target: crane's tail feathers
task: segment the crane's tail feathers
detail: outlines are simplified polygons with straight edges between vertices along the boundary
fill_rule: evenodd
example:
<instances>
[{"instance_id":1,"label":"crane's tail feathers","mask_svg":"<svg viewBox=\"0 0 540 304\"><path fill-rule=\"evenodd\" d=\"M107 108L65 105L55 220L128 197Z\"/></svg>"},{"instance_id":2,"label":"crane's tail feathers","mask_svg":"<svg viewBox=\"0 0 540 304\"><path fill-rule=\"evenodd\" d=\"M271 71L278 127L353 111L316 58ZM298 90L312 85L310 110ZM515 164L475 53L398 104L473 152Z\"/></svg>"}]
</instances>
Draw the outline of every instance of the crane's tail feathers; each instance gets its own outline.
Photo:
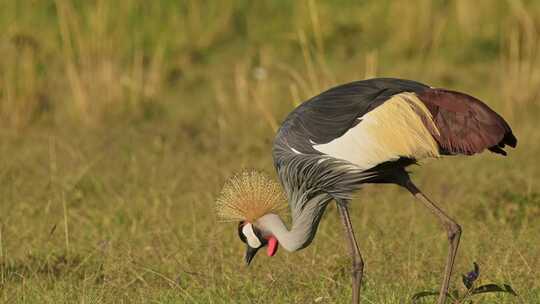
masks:
<instances>
[{"instance_id":1,"label":"crane's tail feathers","mask_svg":"<svg viewBox=\"0 0 540 304\"><path fill-rule=\"evenodd\" d=\"M216 201L216 211L218 218L222 221L245 221L252 222L264 215L270 213L280 214L286 207L283 193L279 184L263 172L255 170L246 170L232 176L225 184L221 192Z\"/></svg>"}]
</instances>

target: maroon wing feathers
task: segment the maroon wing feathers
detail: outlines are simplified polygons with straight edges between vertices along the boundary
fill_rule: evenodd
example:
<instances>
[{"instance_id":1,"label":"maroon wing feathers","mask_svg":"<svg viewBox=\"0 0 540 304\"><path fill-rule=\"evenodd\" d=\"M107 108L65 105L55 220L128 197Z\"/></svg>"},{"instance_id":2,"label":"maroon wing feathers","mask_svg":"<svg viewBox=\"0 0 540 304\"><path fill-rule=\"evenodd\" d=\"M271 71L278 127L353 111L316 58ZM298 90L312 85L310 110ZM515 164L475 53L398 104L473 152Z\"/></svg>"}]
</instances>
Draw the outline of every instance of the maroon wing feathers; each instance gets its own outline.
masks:
<instances>
[{"instance_id":1,"label":"maroon wing feathers","mask_svg":"<svg viewBox=\"0 0 540 304\"><path fill-rule=\"evenodd\" d=\"M506 155L506 152L501 149L508 145L515 148L517 140L512 133L511 129L504 119L480 100L466 94L448 90L440 89L427 89L416 94L427 107L433 116L433 120L440 134L433 130L429 130L438 143L442 154L462 154L469 155L481 152L486 148L493 152Z\"/></svg>"}]
</instances>

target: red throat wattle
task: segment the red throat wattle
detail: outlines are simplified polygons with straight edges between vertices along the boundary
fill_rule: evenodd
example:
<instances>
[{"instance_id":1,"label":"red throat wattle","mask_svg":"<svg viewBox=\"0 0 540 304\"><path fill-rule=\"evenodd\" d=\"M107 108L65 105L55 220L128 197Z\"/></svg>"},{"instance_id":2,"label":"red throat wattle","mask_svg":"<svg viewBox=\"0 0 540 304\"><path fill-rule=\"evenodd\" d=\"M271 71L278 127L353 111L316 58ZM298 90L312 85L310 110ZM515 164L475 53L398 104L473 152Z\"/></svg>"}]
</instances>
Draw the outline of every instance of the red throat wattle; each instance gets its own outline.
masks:
<instances>
[{"instance_id":1,"label":"red throat wattle","mask_svg":"<svg viewBox=\"0 0 540 304\"><path fill-rule=\"evenodd\" d=\"M274 256L277 251L278 247L278 241L274 236L270 236L268 239L267 254L269 256Z\"/></svg>"}]
</instances>

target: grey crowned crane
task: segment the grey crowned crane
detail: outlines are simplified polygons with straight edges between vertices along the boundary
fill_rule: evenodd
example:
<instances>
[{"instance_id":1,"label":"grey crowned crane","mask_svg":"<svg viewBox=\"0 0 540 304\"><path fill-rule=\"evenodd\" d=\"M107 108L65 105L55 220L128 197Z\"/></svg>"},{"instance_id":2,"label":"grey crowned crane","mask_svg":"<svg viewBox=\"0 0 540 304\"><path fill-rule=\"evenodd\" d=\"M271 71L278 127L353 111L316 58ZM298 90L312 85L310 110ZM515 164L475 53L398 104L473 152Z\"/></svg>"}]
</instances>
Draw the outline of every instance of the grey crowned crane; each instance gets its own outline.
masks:
<instances>
[{"instance_id":1,"label":"grey crowned crane","mask_svg":"<svg viewBox=\"0 0 540 304\"><path fill-rule=\"evenodd\" d=\"M359 303L364 264L349 215L348 207L352 194L366 183L391 183L404 187L437 217L448 234L449 249L438 304L445 303L462 229L457 223L417 188L405 168L421 160L449 155L472 155L486 150L506 156L505 145L516 147L517 141L510 127L503 118L478 99L463 93L429 86L414 81L389 78L376 78L337 86L306 101L289 114L277 132L272 151L276 171L289 203L292 223L289 230L279 215L281 187L263 174L254 171L241 173L226 183L217 202L218 215L225 220L239 221L238 232L240 239L248 245L244 260L249 264L259 249L266 246L268 255L274 255L279 245L291 252L305 248L312 242L325 209L331 201L335 201L344 227L352 257L352 303Z\"/></svg>"}]
</instances>

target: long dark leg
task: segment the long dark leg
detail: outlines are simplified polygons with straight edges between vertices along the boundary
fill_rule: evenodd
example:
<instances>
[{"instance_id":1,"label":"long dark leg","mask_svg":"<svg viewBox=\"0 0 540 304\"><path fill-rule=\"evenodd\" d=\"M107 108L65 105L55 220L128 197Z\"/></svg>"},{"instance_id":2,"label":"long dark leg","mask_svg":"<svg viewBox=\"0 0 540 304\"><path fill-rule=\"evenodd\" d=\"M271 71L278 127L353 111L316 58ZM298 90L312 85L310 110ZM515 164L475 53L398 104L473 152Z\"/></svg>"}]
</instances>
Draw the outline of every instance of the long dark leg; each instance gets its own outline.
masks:
<instances>
[{"instance_id":1,"label":"long dark leg","mask_svg":"<svg viewBox=\"0 0 540 304\"><path fill-rule=\"evenodd\" d=\"M407 189L428 208L431 212L437 216L446 230L449 242L449 251L446 263L445 272L439 296L437 304L444 304L448 293L450 279L452 272L456 254L458 249L462 229L454 220L447 215L417 188L409 178L403 186Z\"/></svg>"},{"instance_id":2,"label":"long dark leg","mask_svg":"<svg viewBox=\"0 0 540 304\"><path fill-rule=\"evenodd\" d=\"M362 280L364 263L355 237L350 218L347 205L347 201L341 200L337 200L337 205L340 216L345 229L346 234L348 241L352 258L352 303L356 304L360 303L360 289Z\"/></svg>"}]
</instances>

